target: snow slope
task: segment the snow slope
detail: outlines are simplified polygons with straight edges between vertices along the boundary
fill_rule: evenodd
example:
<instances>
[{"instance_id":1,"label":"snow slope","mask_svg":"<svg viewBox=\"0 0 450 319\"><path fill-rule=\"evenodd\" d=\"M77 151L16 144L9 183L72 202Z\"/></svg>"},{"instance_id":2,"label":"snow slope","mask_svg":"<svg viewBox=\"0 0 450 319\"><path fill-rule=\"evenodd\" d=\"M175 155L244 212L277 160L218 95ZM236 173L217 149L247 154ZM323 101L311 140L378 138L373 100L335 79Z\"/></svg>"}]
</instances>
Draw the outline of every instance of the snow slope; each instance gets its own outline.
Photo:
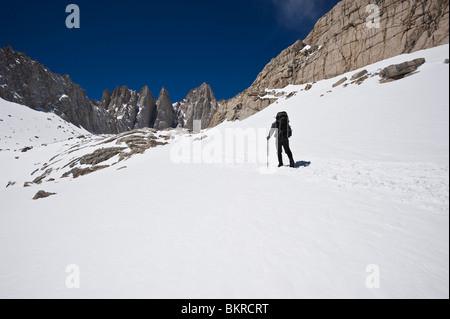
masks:
<instances>
[{"instance_id":1,"label":"snow slope","mask_svg":"<svg viewBox=\"0 0 450 319\"><path fill-rule=\"evenodd\" d=\"M66 122L56 115L52 113L39 112L22 105L6 101L0 98L0 149L8 149L13 150L22 147L38 146L42 144L47 144L65 140L81 135L90 135L87 131L81 128L76 127L70 123Z\"/></svg>"},{"instance_id":2,"label":"snow slope","mask_svg":"<svg viewBox=\"0 0 450 319\"><path fill-rule=\"evenodd\" d=\"M242 122L224 123L216 129L192 136L179 137L166 146L151 149L126 161L124 169L110 168L76 179L61 179L25 188L21 184L35 168L34 164L46 163L71 141L38 147L16 158L13 151L0 151L0 174L9 180L17 174L17 185L0 190L0 297L63 298L375 298L449 298L449 69L443 62L450 50L447 45L391 59L366 67L370 74L374 74L382 67L422 57L427 60L418 73L399 81L381 84L378 77L370 77L360 85L352 84L331 89L341 77L315 83L310 91L303 90L305 86L289 87L285 91L298 93L289 99L283 97L265 110ZM194 147L206 147L213 139L239 128L267 132L277 111L289 112L294 133L291 144L299 169L275 168L276 160L272 143L269 170L262 156L256 163L238 161L249 156L250 143L244 151L216 153L216 163L176 163L174 150L188 139ZM73 264L80 267L80 289L67 289L65 282L67 278L66 267ZM30 200L41 189L58 194L38 201ZM372 290L367 284L374 275L381 287ZM64 155L66 164L72 154ZM265 139L261 143L265 154Z\"/></svg>"}]
</instances>

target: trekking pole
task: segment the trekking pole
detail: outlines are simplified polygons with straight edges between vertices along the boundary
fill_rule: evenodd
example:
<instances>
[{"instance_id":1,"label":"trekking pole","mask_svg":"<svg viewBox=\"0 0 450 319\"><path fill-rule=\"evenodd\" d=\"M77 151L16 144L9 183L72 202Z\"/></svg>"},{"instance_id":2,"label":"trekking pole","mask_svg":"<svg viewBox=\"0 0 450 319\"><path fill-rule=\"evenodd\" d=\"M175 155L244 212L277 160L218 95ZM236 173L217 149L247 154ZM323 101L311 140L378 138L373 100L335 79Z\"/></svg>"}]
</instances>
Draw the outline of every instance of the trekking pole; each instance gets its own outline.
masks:
<instances>
[{"instance_id":1,"label":"trekking pole","mask_svg":"<svg viewBox=\"0 0 450 319\"><path fill-rule=\"evenodd\" d=\"M267 169L269 169L269 138L267 141Z\"/></svg>"}]
</instances>

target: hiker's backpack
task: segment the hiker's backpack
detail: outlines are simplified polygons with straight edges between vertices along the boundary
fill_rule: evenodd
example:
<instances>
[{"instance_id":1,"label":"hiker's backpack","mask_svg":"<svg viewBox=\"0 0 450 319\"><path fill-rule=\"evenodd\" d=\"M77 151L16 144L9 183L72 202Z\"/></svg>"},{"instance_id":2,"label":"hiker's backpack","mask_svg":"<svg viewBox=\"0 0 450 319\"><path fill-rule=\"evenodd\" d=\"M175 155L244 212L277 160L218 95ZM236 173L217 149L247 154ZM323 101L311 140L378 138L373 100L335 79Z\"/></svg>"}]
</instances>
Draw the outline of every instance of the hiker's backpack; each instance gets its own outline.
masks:
<instances>
[{"instance_id":1,"label":"hiker's backpack","mask_svg":"<svg viewBox=\"0 0 450 319\"><path fill-rule=\"evenodd\" d=\"M278 113L276 118L277 120L277 124L279 132L279 138L288 138L292 137L292 130L289 124L289 118L287 113L285 112L282 112Z\"/></svg>"}]
</instances>

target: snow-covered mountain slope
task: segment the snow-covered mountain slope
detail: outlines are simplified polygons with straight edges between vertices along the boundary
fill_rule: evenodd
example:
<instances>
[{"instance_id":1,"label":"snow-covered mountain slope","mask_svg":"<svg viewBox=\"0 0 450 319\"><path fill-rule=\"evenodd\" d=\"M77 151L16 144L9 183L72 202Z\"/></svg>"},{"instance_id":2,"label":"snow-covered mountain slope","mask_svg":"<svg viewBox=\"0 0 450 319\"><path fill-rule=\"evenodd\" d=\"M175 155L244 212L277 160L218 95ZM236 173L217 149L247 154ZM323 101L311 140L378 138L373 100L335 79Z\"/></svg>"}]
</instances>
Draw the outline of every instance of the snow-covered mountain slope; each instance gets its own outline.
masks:
<instances>
[{"instance_id":1,"label":"snow-covered mountain slope","mask_svg":"<svg viewBox=\"0 0 450 319\"><path fill-rule=\"evenodd\" d=\"M15 185L0 190L1 211L0 218L0 297L70 297L218 298L449 298L449 68L444 62L450 49L446 46L401 56L366 67L369 74L376 74L380 68L422 57L427 61L415 74L400 80L382 84L377 76L368 77L362 84L331 86L345 76L316 83L307 92L303 86L285 88L287 94L265 110L242 122L224 123L215 129L192 135L164 131L165 137L135 132L142 139L166 139L170 144L150 149L121 163L78 178L61 178L73 160L116 144L124 137L92 137L85 141L70 141L37 147L19 156L12 151L0 151L0 184L16 181ZM276 154L270 141L270 167L265 166L266 134L278 111L288 111L294 131L291 146L299 168L276 168ZM22 182L31 180L34 169L44 172L52 164L54 180L24 188ZM67 289L65 282L70 274L65 272L68 265L79 266L80 289ZM229 134L238 135L245 131L248 135L243 147L226 148ZM31 199L40 189L57 195L35 201ZM256 146L256 160L252 161L252 151ZM350 79L357 71L344 75Z\"/></svg>"},{"instance_id":2,"label":"snow-covered mountain slope","mask_svg":"<svg viewBox=\"0 0 450 319\"><path fill-rule=\"evenodd\" d=\"M35 146L63 141L82 135L90 135L87 131L63 120L55 114L51 113L39 112L25 106L6 101L0 98L0 149L15 150L19 148Z\"/></svg>"}]
</instances>

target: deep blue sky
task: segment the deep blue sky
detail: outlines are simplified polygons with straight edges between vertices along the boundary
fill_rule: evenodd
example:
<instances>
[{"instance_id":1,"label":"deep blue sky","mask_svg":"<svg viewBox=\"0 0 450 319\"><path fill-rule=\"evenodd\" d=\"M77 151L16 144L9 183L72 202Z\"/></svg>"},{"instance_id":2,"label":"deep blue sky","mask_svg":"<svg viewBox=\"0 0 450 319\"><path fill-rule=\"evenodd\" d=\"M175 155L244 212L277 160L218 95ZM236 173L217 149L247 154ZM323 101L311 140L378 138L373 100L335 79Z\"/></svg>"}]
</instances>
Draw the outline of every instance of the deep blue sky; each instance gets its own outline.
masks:
<instances>
[{"instance_id":1,"label":"deep blue sky","mask_svg":"<svg viewBox=\"0 0 450 319\"><path fill-rule=\"evenodd\" d=\"M156 99L162 86L170 92L173 102L183 99L190 90L206 82L210 84L218 99L227 99L248 88L266 64L298 39L304 39L314 26L315 22L336 4L338 0L164 0L96 1L92 0L52 1L16 1L2 1L0 9L0 47L11 46L43 64L55 73L67 74L87 91L89 98L100 100L104 89L112 90L117 86L127 85L131 89L138 90L148 84ZM71 3L77 4L81 11L81 29L67 29L65 25L67 14L64 9Z\"/></svg>"}]
</instances>

